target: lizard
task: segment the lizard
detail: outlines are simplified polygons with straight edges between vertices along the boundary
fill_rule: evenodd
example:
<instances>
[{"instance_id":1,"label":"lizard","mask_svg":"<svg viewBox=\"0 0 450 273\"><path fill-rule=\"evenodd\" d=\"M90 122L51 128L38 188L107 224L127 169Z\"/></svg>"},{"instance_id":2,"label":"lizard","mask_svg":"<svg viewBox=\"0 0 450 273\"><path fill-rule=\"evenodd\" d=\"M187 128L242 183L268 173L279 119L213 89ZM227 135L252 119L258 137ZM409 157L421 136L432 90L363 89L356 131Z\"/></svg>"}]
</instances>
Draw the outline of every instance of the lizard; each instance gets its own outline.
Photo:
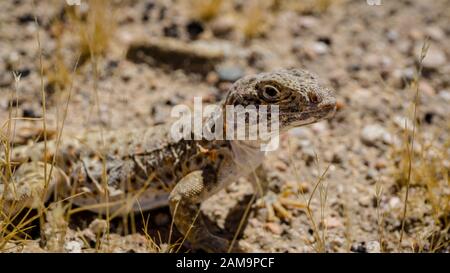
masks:
<instances>
[{"instance_id":1,"label":"lizard","mask_svg":"<svg viewBox=\"0 0 450 273\"><path fill-rule=\"evenodd\" d=\"M230 241L211 233L199 213L201 203L240 177L250 176L253 171L261 165L265 154L258 145L262 140L228 140L184 139L174 140L170 133L169 123L148 128L98 133L89 133L79 137L62 138L48 141L46 146L41 142L28 146L20 146L13 148L9 157L16 167L8 183L0 182L0 194L3 198L3 209L10 208L15 204L36 209L39 204L39 198L48 200L55 192L63 198L69 198L75 205L102 213L118 213L148 210L169 205L173 221L176 227L194 247L213 252L240 251L237 247L230 248ZM231 87L219 106L223 108L228 105L245 106L277 105L279 109L279 133L284 132L292 128L309 124L332 117L336 108L336 101L333 90L319 83L317 76L303 69L280 69L275 71L245 76L238 80ZM257 188L264 188L257 184L254 179L250 179L259 196L264 195L265 188L262 192Z\"/></svg>"}]
</instances>

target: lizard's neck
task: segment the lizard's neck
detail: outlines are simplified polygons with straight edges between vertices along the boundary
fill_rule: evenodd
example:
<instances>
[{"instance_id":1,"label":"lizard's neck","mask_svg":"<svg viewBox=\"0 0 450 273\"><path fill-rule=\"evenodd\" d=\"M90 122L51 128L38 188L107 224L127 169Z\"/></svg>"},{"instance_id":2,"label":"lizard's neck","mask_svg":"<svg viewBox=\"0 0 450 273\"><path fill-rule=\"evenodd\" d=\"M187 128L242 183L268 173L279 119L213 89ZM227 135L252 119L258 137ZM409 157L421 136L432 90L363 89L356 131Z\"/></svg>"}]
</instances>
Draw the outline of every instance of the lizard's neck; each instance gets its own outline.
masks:
<instances>
[{"instance_id":1,"label":"lizard's neck","mask_svg":"<svg viewBox=\"0 0 450 273\"><path fill-rule=\"evenodd\" d=\"M263 160L266 152L261 149L262 145L269 142L258 139L259 140L237 140L232 137L229 141L233 155L233 158L236 164L246 170L250 171L257 168L261 164ZM206 117L205 122L210 125L215 124L214 120L218 118L222 119L222 128L215 128L215 130L222 130L223 138L228 139L227 137L225 104L223 102L220 106L222 110L221 116L219 116L212 114Z\"/></svg>"},{"instance_id":2,"label":"lizard's neck","mask_svg":"<svg viewBox=\"0 0 450 273\"><path fill-rule=\"evenodd\" d=\"M249 171L256 169L263 161L265 156L265 151L261 150L261 141L239 140L230 141L233 154L233 158L237 165Z\"/></svg>"}]
</instances>

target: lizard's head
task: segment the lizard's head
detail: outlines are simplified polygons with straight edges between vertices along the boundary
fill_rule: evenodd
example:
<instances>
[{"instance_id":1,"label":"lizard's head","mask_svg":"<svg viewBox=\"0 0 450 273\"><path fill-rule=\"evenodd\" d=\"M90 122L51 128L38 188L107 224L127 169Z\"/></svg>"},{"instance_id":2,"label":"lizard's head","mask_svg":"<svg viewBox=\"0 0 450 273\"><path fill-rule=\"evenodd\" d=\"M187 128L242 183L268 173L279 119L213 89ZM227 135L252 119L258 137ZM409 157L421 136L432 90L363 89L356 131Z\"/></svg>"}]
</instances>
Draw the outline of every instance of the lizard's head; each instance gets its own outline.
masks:
<instances>
[{"instance_id":1,"label":"lizard's head","mask_svg":"<svg viewBox=\"0 0 450 273\"><path fill-rule=\"evenodd\" d=\"M234 83L225 101L225 105L241 105L245 107L253 105L257 108L261 105L268 105L269 109L271 105L278 105L279 109L279 113L280 131L284 131L294 127L310 124L330 117L334 114L336 106L336 101L333 92L329 89L319 84L317 78L312 74L304 70L296 69L284 69L276 71L249 76L243 78Z\"/></svg>"}]
</instances>

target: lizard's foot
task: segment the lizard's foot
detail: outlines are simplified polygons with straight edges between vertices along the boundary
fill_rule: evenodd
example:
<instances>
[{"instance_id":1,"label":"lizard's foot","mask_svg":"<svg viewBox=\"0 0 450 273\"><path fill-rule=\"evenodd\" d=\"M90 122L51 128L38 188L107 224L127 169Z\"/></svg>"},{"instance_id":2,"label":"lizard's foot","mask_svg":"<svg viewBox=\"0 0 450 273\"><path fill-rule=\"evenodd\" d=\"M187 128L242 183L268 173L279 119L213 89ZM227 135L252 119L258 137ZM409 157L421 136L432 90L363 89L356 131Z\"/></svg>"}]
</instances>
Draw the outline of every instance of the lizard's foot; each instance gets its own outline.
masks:
<instances>
[{"instance_id":1,"label":"lizard's foot","mask_svg":"<svg viewBox=\"0 0 450 273\"><path fill-rule=\"evenodd\" d=\"M275 221L279 218L286 221L290 221L292 218L292 214L289 209L306 209L306 204L296 198L292 197L292 193L286 190L281 193L277 194L271 191L267 192L265 196L261 198L256 201L256 206L267 210L267 221Z\"/></svg>"},{"instance_id":2,"label":"lizard's foot","mask_svg":"<svg viewBox=\"0 0 450 273\"><path fill-rule=\"evenodd\" d=\"M57 184L62 181L67 182L67 178L61 170L56 167L40 162L29 162L20 165L11 178L9 183L0 183L0 196L4 197L3 201L5 201L3 209L5 213L12 213L27 208L35 209L48 200ZM47 180L45 177L45 172L47 176Z\"/></svg>"},{"instance_id":3,"label":"lizard's foot","mask_svg":"<svg viewBox=\"0 0 450 273\"><path fill-rule=\"evenodd\" d=\"M192 172L183 178L173 189L169 197L170 210L175 224L177 228L187 239L194 247L202 249L209 252L217 252L221 253L232 252L241 252L238 247L230 247L229 241L214 235L209 231L200 213L200 202L206 198L211 190L210 185L214 186L214 173L205 170L199 171ZM207 179L208 183L205 182Z\"/></svg>"},{"instance_id":4,"label":"lizard's foot","mask_svg":"<svg viewBox=\"0 0 450 273\"><path fill-rule=\"evenodd\" d=\"M297 192L291 185L285 185L282 189L281 193L277 194L269 190L269 181L266 169L262 166L260 166L248 177L254 189L257 198L258 198L255 204L258 207L267 209L267 221L274 221L278 218L288 221L292 218L292 214L288 209L292 208L297 209L305 209L306 207L305 203L299 200Z\"/></svg>"}]
</instances>

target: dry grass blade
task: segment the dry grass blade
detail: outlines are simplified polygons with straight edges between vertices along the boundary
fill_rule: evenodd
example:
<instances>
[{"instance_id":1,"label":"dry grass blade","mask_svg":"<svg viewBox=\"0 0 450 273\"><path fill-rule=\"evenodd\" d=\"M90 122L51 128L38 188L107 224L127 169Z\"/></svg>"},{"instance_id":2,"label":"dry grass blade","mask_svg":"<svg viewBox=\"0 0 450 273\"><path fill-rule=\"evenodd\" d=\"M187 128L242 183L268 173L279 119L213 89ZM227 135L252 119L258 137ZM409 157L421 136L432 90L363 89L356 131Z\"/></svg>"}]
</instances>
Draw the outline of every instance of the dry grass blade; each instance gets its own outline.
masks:
<instances>
[{"instance_id":1,"label":"dry grass blade","mask_svg":"<svg viewBox=\"0 0 450 273\"><path fill-rule=\"evenodd\" d=\"M413 120L412 118L413 123L413 127L411 135L410 148L408 151L408 174L406 188L406 192L404 200L404 204L403 211L401 229L399 243L399 250L403 239L407 210L407 206L409 195L409 190L411 182L412 164L414 153L414 145L416 129L416 125L417 115L419 100L419 82L421 77L422 71L422 65L423 61L426 56L429 46L428 40L425 40L422 47L420 56L418 69L414 80L415 84L415 95L413 103L414 107ZM405 130L407 133L407 124L405 121Z\"/></svg>"}]
</instances>

